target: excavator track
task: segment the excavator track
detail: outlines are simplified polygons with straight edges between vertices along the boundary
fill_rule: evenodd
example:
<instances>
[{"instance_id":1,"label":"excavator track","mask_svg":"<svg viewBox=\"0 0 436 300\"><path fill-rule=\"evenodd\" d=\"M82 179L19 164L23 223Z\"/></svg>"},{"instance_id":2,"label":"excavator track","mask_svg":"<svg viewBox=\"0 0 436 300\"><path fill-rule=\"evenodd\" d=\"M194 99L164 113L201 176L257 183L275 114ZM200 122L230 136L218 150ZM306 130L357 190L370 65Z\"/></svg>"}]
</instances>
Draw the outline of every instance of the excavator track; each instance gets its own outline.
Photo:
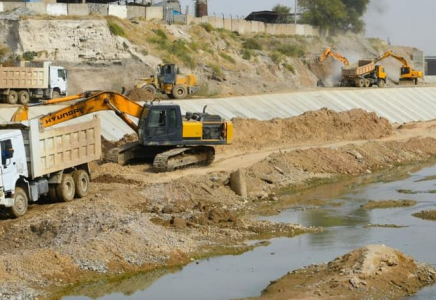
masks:
<instances>
[{"instance_id":1,"label":"excavator track","mask_svg":"<svg viewBox=\"0 0 436 300\"><path fill-rule=\"evenodd\" d=\"M189 167L206 166L211 164L214 160L215 156L215 151L213 147L209 146L197 146L193 147L185 147L172 149L158 154L155 157L153 164L153 168L158 172L167 172L172 171L177 169L181 169Z\"/></svg>"}]
</instances>

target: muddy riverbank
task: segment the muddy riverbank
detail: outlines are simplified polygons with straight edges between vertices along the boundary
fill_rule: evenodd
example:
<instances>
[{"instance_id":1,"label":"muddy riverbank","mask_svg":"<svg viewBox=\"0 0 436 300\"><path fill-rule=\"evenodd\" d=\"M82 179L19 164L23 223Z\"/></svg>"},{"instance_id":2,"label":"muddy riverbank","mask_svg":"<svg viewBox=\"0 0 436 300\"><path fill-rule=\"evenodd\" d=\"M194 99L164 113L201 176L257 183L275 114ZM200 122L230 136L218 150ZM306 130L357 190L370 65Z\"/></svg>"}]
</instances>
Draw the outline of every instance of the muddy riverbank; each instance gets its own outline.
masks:
<instances>
[{"instance_id":1,"label":"muddy riverbank","mask_svg":"<svg viewBox=\"0 0 436 300\"><path fill-rule=\"evenodd\" d=\"M321 110L290 119L261 122L253 120L235 120L235 143L231 146L218 149L217 161L208 168L182 170L171 173L155 174L144 164L125 166L97 163L93 165L93 182L90 195L82 200L68 203L42 203L31 206L28 215L15 221L2 214L0 226L0 249L3 253L0 265L0 292L5 299L58 299L66 287L105 276L116 276L139 271L184 264L199 257L243 251L247 249L246 240L277 236L290 236L323 229L306 227L296 224L286 224L255 220L249 216L266 210L271 213L290 203L280 203L277 193L284 186L299 190L344 176L364 174L405 164L411 164L433 160L436 153L435 124L430 122L398 127L373 114L358 110L343 113ZM231 188L231 173L242 170L247 189L247 196L239 196Z\"/></svg>"}]
</instances>

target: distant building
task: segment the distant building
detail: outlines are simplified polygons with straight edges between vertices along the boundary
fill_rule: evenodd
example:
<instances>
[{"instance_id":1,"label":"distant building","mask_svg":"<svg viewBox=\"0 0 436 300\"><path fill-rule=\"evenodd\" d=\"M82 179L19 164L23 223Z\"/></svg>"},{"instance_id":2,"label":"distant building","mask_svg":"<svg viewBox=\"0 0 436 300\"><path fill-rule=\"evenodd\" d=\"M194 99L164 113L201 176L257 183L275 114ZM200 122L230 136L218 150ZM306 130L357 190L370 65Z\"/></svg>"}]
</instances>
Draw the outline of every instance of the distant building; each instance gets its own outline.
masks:
<instances>
[{"instance_id":1,"label":"distant building","mask_svg":"<svg viewBox=\"0 0 436 300\"><path fill-rule=\"evenodd\" d=\"M256 12L252 12L244 19L247 21L257 21L267 23L277 23L278 20L280 16L280 14L276 12L270 11L260 11Z\"/></svg>"},{"instance_id":2,"label":"distant building","mask_svg":"<svg viewBox=\"0 0 436 300\"><path fill-rule=\"evenodd\" d=\"M425 59L425 76L436 76L436 56L425 56L424 61Z\"/></svg>"}]
</instances>

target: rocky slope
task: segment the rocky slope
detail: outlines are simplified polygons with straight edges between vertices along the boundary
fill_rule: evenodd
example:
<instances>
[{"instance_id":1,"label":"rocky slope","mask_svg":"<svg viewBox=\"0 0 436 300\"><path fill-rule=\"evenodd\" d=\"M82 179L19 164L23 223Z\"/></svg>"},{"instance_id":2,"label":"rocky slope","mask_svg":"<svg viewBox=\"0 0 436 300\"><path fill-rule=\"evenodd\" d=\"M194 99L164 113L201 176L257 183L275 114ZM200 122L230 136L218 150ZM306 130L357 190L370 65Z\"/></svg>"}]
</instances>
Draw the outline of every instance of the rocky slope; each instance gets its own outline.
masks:
<instances>
[{"instance_id":1,"label":"rocky slope","mask_svg":"<svg viewBox=\"0 0 436 300\"><path fill-rule=\"evenodd\" d=\"M205 25L188 26L184 25L168 25L159 21L148 22L140 19L122 20L114 17L60 18L36 16L29 10L22 8L16 11L0 13L0 36L2 41L0 59L11 59L31 55L36 60L51 60L58 64L66 66L69 71L69 93L73 94L89 90L120 90L122 86L131 89L136 79L153 74L158 62L174 62L180 65L182 71L197 74L201 87L198 96L211 96L244 95L287 91L316 86L317 80L321 78L328 86L339 82L340 63L329 58L321 64L316 60L326 46L330 46L353 62L361 58L375 57L389 48L380 40L367 40L355 35L322 38L316 37L253 35L238 36L232 32L217 30ZM386 65L392 64L393 79L398 76L399 62L386 60ZM397 52L408 57L411 49L399 48Z\"/></svg>"}]
</instances>

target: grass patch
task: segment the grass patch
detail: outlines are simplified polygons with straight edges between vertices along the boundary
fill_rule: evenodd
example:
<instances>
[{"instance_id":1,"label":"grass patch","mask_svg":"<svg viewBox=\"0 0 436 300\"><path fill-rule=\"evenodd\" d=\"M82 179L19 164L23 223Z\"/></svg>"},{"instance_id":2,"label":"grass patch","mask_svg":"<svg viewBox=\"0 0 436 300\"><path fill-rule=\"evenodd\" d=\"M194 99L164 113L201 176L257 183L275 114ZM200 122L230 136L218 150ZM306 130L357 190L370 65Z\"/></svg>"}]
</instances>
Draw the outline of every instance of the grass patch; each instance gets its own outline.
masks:
<instances>
[{"instance_id":1,"label":"grass patch","mask_svg":"<svg viewBox=\"0 0 436 300\"><path fill-rule=\"evenodd\" d=\"M257 39L251 38L242 43L242 47L245 49L258 50L262 50L262 48L263 48L261 44Z\"/></svg>"},{"instance_id":2,"label":"grass patch","mask_svg":"<svg viewBox=\"0 0 436 300\"><path fill-rule=\"evenodd\" d=\"M413 200L390 200L376 201L370 200L365 204L361 206L362 208L367 209L387 208L402 207L407 207L416 205L417 202Z\"/></svg>"},{"instance_id":3,"label":"grass patch","mask_svg":"<svg viewBox=\"0 0 436 300\"><path fill-rule=\"evenodd\" d=\"M436 221L436 210L426 210L417 213L411 214L415 217L427 220L431 220Z\"/></svg>"},{"instance_id":4,"label":"grass patch","mask_svg":"<svg viewBox=\"0 0 436 300\"><path fill-rule=\"evenodd\" d=\"M236 62L234 58L227 54L223 52L220 52L219 55L223 58L229 62L233 64L236 64Z\"/></svg>"},{"instance_id":5,"label":"grass patch","mask_svg":"<svg viewBox=\"0 0 436 300\"><path fill-rule=\"evenodd\" d=\"M296 73L294 66L290 64L286 63L284 63L283 66L284 68L294 74Z\"/></svg>"},{"instance_id":6,"label":"grass patch","mask_svg":"<svg viewBox=\"0 0 436 300\"><path fill-rule=\"evenodd\" d=\"M128 37L127 36L124 30L120 25L113 21L109 20L107 20L108 26L111 33L117 36L126 37Z\"/></svg>"},{"instance_id":7,"label":"grass patch","mask_svg":"<svg viewBox=\"0 0 436 300\"><path fill-rule=\"evenodd\" d=\"M304 56L304 52L301 48L300 46L296 45L281 44L276 50L286 56L291 57L300 57Z\"/></svg>"}]
</instances>

